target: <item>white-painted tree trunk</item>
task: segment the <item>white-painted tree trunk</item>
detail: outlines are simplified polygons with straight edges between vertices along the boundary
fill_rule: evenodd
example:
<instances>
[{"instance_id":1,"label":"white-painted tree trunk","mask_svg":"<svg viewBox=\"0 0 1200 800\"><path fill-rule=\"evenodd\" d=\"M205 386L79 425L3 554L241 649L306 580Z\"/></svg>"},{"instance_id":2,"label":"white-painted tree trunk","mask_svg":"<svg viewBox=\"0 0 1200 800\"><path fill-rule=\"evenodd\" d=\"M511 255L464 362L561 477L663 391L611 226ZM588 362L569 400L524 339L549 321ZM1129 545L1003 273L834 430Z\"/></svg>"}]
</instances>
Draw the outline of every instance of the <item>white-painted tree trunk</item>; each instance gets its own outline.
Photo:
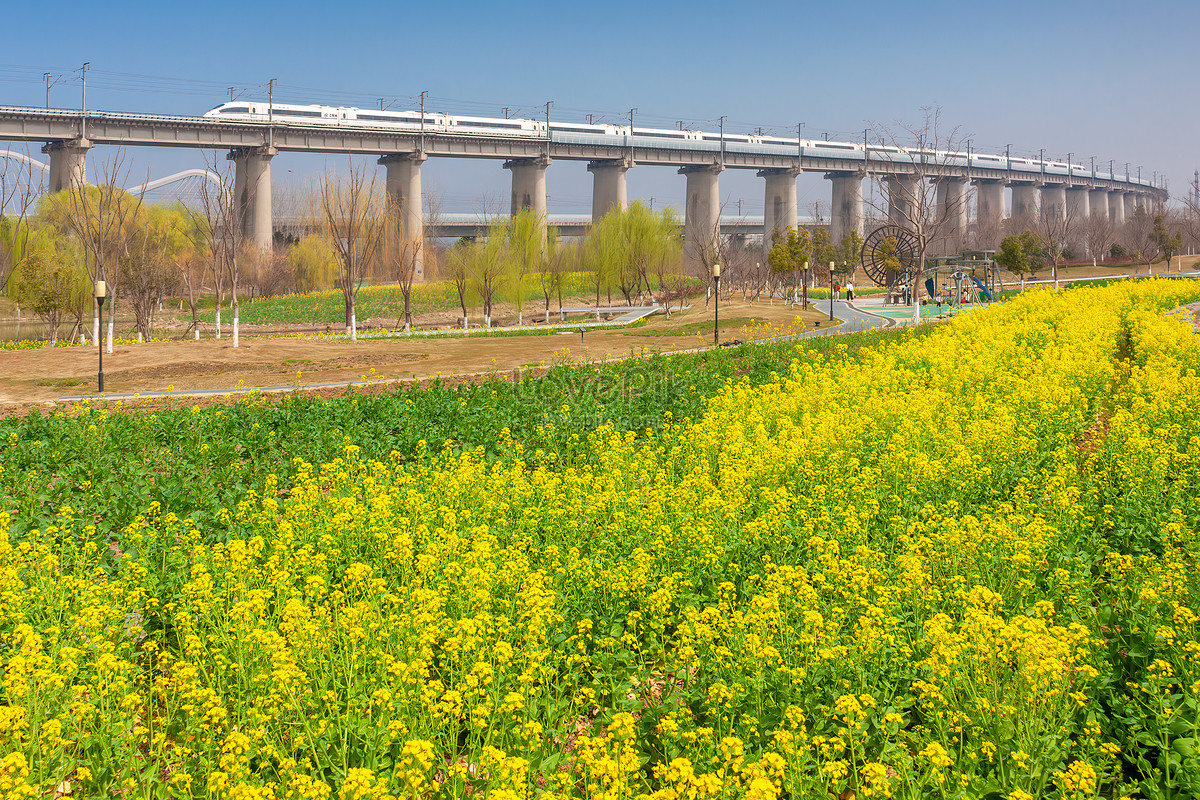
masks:
<instances>
[{"instance_id":1,"label":"white-painted tree trunk","mask_svg":"<svg viewBox=\"0 0 1200 800\"><path fill-rule=\"evenodd\" d=\"M194 340L198 341L200 338L200 331L198 327L194 330Z\"/></svg>"},{"instance_id":2,"label":"white-painted tree trunk","mask_svg":"<svg viewBox=\"0 0 1200 800\"><path fill-rule=\"evenodd\" d=\"M138 343L144 343L144 340L143 335L141 331L138 331L137 337Z\"/></svg>"},{"instance_id":3,"label":"white-painted tree trunk","mask_svg":"<svg viewBox=\"0 0 1200 800\"><path fill-rule=\"evenodd\" d=\"M356 313L354 309L351 310L350 329L349 333L351 341L357 341L357 334Z\"/></svg>"},{"instance_id":4,"label":"white-painted tree trunk","mask_svg":"<svg viewBox=\"0 0 1200 800\"><path fill-rule=\"evenodd\" d=\"M94 315L92 337L94 344L99 347L101 342L100 329L100 322L101 322L98 310Z\"/></svg>"},{"instance_id":5,"label":"white-painted tree trunk","mask_svg":"<svg viewBox=\"0 0 1200 800\"><path fill-rule=\"evenodd\" d=\"M518 311L518 320L517 322L518 326L524 325L523 324L523 312Z\"/></svg>"},{"instance_id":6,"label":"white-painted tree trunk","mask_svg":"<svg viewBox=\"0 0 1200 800\"><path fill-rule=\"evenodd\" d=\"M465 331L469 329L469 322L468 317L464 316L462 319L463 329Z\"/></svg>"},{"instance_id":7,"label":"white-painted tree trunk","mask_svg":"<svg viewBox=\"0 0 1200 800\"><path fill-rule=\"evenodd\" d=\"M110 315L107 328L107 341L106 352L111 354L113 351L114 325L114 321Z\"/></svg>"},{"instance_id":8,"label":"white-painted tree trunk","mask_svg":"<svg viewBox=\"0 0 1200 800\"><path fill-rule=\"evenodd\" d=\"M219 340L221 337L221 311L220 304L218 303L215 314L215 338Z\"/></svg>"},{"instance_id":9,"label":"white-painted tree trunk","mask_svg":"<svg viewBox=\"0 0 1200 800\"><path fill-rule=\"evenodd\" d=\"M236 349L239 345L239 308L235 305L233 312L232 346Z\"/></svg>"}]
</instances>

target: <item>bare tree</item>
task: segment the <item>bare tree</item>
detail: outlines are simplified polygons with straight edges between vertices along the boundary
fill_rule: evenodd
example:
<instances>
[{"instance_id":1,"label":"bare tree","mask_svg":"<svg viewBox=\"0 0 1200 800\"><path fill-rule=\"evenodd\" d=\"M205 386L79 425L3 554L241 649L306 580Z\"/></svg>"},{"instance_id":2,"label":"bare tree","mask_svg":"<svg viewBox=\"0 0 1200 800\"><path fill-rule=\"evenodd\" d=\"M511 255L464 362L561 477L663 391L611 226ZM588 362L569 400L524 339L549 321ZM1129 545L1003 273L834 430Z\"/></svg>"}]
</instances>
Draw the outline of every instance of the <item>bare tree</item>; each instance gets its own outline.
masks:
<instances>
[{"instance_id":1,"label":"bare tree","mask_svg":"<svg viewBox=\"0 0 1200 800\"><path fill-rule=\"evenodd\" d=\"M910 230L917 243L917 262L910 276L910 295L913 299L913 321L920 321L918 290L924 279L927 251L936 242L956 247L958 237L965 233L964 219L969 192L966 186L955 192L952 181L956 176L952 162L959 158L964 138L957 127L946 130L941 118L940 108L923 108L923 119L919 124L898 123L893 127L876 124L872 139L881 139L898 153L887 149L872 152L870 169L880 189L873 196L888 198L886 210L876 204L876 210L885 213L896 223ZM872 199L873 205L882 201Z\"/></svg>"},{"instance_id":2,"label":"bare tree","mask_svg":"<svg viewBox=\"0 0 1200 800\"><path fill-rule=\"evenodd\" d=\"M185 338L188 332L194 332L195 339L200 339L200 326L198 310L198 292L202 289L203 275L207 254L197 247L190 252L185 254L176 262L179 272L180 285L189 309L191 318L188 328L184 332Z\"/></svg>"},{"instance_id":3,"label":"bare tree","mask_svg":"<svg viewBox=\"0 0 1200 800\"><path fill-rule=\"evenodd\" d=\"M737 266L730 263L736 251L733 235L722 235L720 227L720 212L716 216L716 222L711 224L699 219L688 219L685 223L685 245L684 250L685 268L691 276L704 282L706 291L705 300L707 308L715 286L713 275L713 267L718 264L722 265L722 276L727 287L732 285L733 281L729 279L729 271ZM725 210L723 204L720 211Z\"/></svg>"},{"instance_id":4,"label":"bare tree","mask_svg":"<svg viewBox=\"0 0 1200 800\"><path fill-rule=\"evenodd\" d=\"M417 282L425 282L440 279L440 259L443 249L439 244L443 234L444 214L440 197L431 191L424 191L424 220L423 225L425 256L415 277Z\"/></svg>"},{"instance_id":5,"label":"bare tree","mask_svg":"<svg viewBox=\"0 0 1200 800\"><path fill-rule=\"evenodd\" d=\"M280 233L287 244L294 244L312 231L313 213L313 200L311 192L291 181L272 180L272 190L273 225Z\"/></svg>"},{"instance_id":6,"label":"bare tree","mask_svg":"<svg viewBox=\"0 0 1200 800\"><path fill-rule=\"evenodd\" d=\"M449 279L453 282L456 289L462 312L461 322L465 331L469 326L467 299L471 281L471 263L475 243L465 239L459 239L448 251L446 261Z\"/></svg>"},{"instance_id":7,"label":"bare tree","mask_svg":"<svg viewBox=\"0 0 1200 800\"><path fill-rule=\"evenodd\" d=\"M1108 254L1108 249L1113 239L1115 228L1113 222L1108 214L1092 214L1079 225L1082 241L1088 253L1098 260L1104 260Z\"/></svg>"},{"instance_id":8,"label":"bare tree","mask_svg":"<svg viewBox=\"0 0 1200 800\"><path fill-rule=\"evenodd\" d=\"M403 211L399 203L390 199L385 203L386 213L383 254L381 260L386 279L397 284L401 290L404 306L403 310L404 328L406 333L411 331L413 322L412 305L412 292L419 265L423 262L426 251L426 243L424 237L410 237L404 235L402 220Z\"/></svg>"},{"instance_id":9,"label":"bare tree","mask_svg":"<svg viewBox=\"0 0 1200 800\"><path fill-rule=\"evenodd\" d=\"M122 151L118 150L111 159L98 168L96 185L71 188L66 191L66 202L61 211L85 251L85 265L91 282L105 280L110 298L105 349L112 353L116 309L121 290L119 262L127 253L142 206L142 193L134 197L119 187L128 176ZM94 315L93 338L98 344L100 337L100 321L98 306Z\"/></svg>"},{"instance_id":10,"label":"bare tree","mask_svg":"<svg viewBox=\"0 0 1200 800\"><path fill-rule=\"evenodd\" d=\"M214 154L210 157L206 152L204 157L206 169L217 176L217 182L205 181L201 184L199 209L189 209L195 230L200 234L202 246L209 253L208 264L215 294L215 337L221 339L221 312L227 286L232 282L231 306L234 314L233 347L239 346L238 304L236 287L240 274L239 258L245 244L244 209L235 195L235 168L229 161Z\"/></svg>"},{"instance_id":11,"label":"bare tree","mask_svg":"<svg viewBox=\"0 0 1200 800\"><path fill-rule=\"evenodd\" d=\"M1046 203L1044 200L1032 231L1038 240L1044 257L1051 265L1054 290L1058 291L1060 286L1058 270L1059 266L1065 259L1065 255L1076 225L1076 215L1070 204Z\"/></svg>"},{"instance_id":12,"label":"bare tree","mask_svg":"<svg viewBox=\"0 0 1200 800\"><path fill-rule=\"evenodd\" d=\"M1184 233L1184 242L1191 251L1200 244L1200 205L1190 194L1182 199L1182 206L1175 212L1176 226Z\"/></svg>"},{"instance_id":13,"label":"bare tree","mask_svg":"<svg viewBox=\"0 0 1200 800\"><path fill-rule=\"evenodd\" d=\"M0 157L0 295L4 292L23 251L28 233L29 214L44 186L40 170L35 181L32 158L10 151Z\"/></svg>"},{"instance_id":14,"label":"bare tree","mask_svg":"<svg viewBox=\"0 0 1200 800\"><path fill-rule=\"evenodd\" d=\"M379 252L384 226L383 205L374 171L368 181L366 167L351 164L346 176L337 176L327 170L320 183L319 200L325 234L338 253L341 286L345 304L345 322L347 336L352 340L357 340L356 299L360 288Z\"/></svg>"},{"instance_id":15,"label":"bare tree","mask_svg":"<svg viewBox=\"0 0 1200 800\"><path fill-rule=\"evenodd\" d=\"M125 294L133 308L139 340L148 341L151 337L152 320L155 307L164 293L170 286L176 274L175 257L185 245L184 238L187 221L179 212L169 208L150 207L143 212L130 238L129 248L119 260L121 279Z\"/></svg>"}]
</instances>

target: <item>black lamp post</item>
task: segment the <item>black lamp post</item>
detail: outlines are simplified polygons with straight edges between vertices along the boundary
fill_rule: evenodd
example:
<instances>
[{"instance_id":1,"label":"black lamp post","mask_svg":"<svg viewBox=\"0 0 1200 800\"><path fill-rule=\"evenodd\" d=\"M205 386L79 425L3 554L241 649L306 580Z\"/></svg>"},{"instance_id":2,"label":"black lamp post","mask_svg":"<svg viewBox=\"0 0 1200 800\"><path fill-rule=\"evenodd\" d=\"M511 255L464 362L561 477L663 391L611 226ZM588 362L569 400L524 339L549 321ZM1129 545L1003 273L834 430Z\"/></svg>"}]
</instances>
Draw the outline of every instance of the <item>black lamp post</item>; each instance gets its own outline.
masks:
<instances>
[{"instance_id":1,"label":"black lamp post","mask_svg":"<svg viewBox=\"0 0 1200 800\"><path fill-rule=\"evenodd\" d=\"M103 312L103 305L107 294L106 281L100 280L95 282L94 295L98 305L98 315L102 324ZM98 391L103 394L104 391L103 352L104 348L102 336L97 342L98 346L99 367L98 372Z\"/></svg>"},{"instance_id":2,"label":"black lamp post","mask_svg":"<svg viewBox=\"0 0 1200 800\"><path fill-rule=\"evenodd\" d=\"M712 271L714 282L714 345L719 345L719 290L721 267L719 263L713 264Z\"/></svg>"},{"instance_id":3,"label":"black lamp post","mask_svg":"<svg viewBox=\"0 0 1200 800\"><path fill-rule=\"evenodd\" d=\"M834 309L834 274L835 262L830 261L829 264L830 286L829 284L830 300L829 320L834 321L833 307Z\"/></svg>"}]
</instances>

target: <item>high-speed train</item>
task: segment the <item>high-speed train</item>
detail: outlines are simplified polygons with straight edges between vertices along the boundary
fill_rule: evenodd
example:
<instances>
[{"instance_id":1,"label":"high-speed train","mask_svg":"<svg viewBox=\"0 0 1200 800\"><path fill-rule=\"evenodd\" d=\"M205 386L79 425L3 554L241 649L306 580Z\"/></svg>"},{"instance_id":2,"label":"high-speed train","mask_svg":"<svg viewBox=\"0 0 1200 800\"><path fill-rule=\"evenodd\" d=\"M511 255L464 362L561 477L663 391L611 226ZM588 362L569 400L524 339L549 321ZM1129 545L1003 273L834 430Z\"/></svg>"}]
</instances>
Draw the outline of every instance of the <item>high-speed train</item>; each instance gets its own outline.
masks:
<instances>
[{"instance_id":1,"label":"high-speed train","mask_svg":"<svg viewBox=\"0 0 1200 800\"><path fill-rule=\"evenodd\" d=\"M679 148L809 156L873 162L909 162L924 158L944 166L1007 170L1053 175L1093 176L1091 166L1058 161L981 153L927 151L877 144L702 131L643 128L624 125L551 122L547 131L547 120L487 118L426 112L412 110L396 111L320 105L272 104L253 101L235 101L220 104L204 114L204 118L243 123L382 128L452 134L546 138L560 142L609 144L634 142L639 147ZM1111 179L1125 176L1097 170L1093 177Z\"/></svg>"}]
</instances>

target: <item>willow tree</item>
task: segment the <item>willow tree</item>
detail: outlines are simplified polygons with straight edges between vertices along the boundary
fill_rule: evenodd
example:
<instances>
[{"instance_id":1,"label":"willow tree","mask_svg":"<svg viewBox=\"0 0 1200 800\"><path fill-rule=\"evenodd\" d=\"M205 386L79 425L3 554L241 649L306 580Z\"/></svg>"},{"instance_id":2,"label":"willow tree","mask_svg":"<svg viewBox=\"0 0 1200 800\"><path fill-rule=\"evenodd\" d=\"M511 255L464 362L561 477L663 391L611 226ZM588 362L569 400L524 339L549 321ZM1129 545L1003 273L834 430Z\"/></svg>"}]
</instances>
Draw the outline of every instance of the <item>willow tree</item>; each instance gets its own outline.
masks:
<instances>
[{"instance_id":1,"label":"willow tree","mask_svg":"<svg viewBox=\"0 0 1200 800\"><path fill-rule=\"evenodd\" d=\"M319 200L323 233L338 255L339 279L344 298L346 335L352 340L357 340L356 300L359 290L379 252L384 226L383 204L373 170L368 181L366 167L351 165L346 175L336 175L328 170L319 182Z\"/></svg>"},{"instance_id":2,"label":"willow tree","mask_svg":"<svg viewBox=\"0 0 1200 800\"><path fill-rule=\"evenodd\" d=\"M338 270L338 254L326 238L315 234L309 234L302 238L288 250L286 258L292 272L293 281L297 290L304 293L328 290L335 287Z\"/></svg>"},{"instance_id":3,"label":"willow tree","mask_svg":"<svg viewBox=\"0 0 1200 800\"><path fill-rule=\"evenodd\" d=\"M43 186L40 174L35 178L31 159L10 151L5 155L0 155L0 294L4 291L13 271L24 255L24 246L28 238L30 217L35 207L35 199L40 196Z\"/></svg>"},{"instance_id":4,"label":"willow tree","mask_svg":"<svg viewBox=\"0 0 1200 800\"><path fill-rule=\"evenodd\" d=\"M808 307L807 284L807 277L811 256L812 237L808 229L788 227L786 231L774 230L772 234L772 246L768 252L767 259L770 270L777 275L788 275L792 277L793 291L792 302L797 298L795 288L798 280L802 286L804 308Z\"/></svg>"},{"instance_id":5,"label":"willow tree","mask_svg":"<svg viewBox=\"0 0 1200 800\"><path fill-rule=\"evenodd\" d=\"M618 209L611 212L617 216L625 236L627 265L622 271L621 288L628 304L632 305L632 294L635 290L641 296L643 289L648 294L653 294L652 276L656 277L664 294L667 275L671 268L677 266L682 253L678 219L673 210L665 209L657 213L638 200L622 211Z\"/></svg>"},{"instance_id":6,"label":"willow tree","mask_svg":"<svg viewBox=\"0 0 1200 800\"><path fill-rule=\"evenodd\" d=\"M545 217L526 206L502 224L503 239L506 249L507 285L513 307L517 314L517 325L523 324L523 314L525 303L525 291L528 281L541 270L548 257L548 234L545 224Z\"/></svg>"},{"instance_id":7,"label":"willow tree","mask_svg":"<svg viewBox=\"0 0 1200 800\"><path fill-rule=\"evenodd\" d=\"M562 296L566 273L571 263L572 251L562 245L556 228L547 228L545 256L541 261L536 271L538 282L544 298L544 322L549 323L551 296L557 294L560 313L562 308Z\"/></svg>"},{"instance_id":8,"label":"willow tree","mask_svg":"<svg viewBox=\"0 0 1200 800\"><path fill-rule=\"evenodd\" d=\"M636 202L625 208L614 208L593 224L585 241L584 248L598 307L602 290L611 291L614 286L620 291L628 305L632 305L635 296L653 295L655 281L665 298L670 279L679 272L682 256L682 245L679 235L679 221L673 210L667 209L657 213L641 202Z\"/></svg>"},{"instance_id":9,"label":"willow tree","mask_svg":"<svg viewBox=\"0 0 1200 800\"><path fill-rule=\"evenodd\" d=\"M58 236L47 226L29 237L21 259L12 273L7 288L10 297L21 306L35 313L47 325L50 347L56 343L62 321L69 316L76 321L71 338L81 326L82 317L91 302L92 285L84 265L80 248L64 237Z\"/></svg>"},{"instance_id":10,"label":"willow tree","mask_svg":"<svg viewBox=\"0 0 1200 800\"><path fill-rule=\"evenodd\" d=\"M619 281L620 272L629 261L627 252L628 242L621 224L621 214L619 209L609 212L592 224L584 243L584 253L588 271L591 273L591 284L594 290L597 310L596 315L598 320L602 293L607 289L610 304L612 286Z\"/></svg>"}]
</instances>

